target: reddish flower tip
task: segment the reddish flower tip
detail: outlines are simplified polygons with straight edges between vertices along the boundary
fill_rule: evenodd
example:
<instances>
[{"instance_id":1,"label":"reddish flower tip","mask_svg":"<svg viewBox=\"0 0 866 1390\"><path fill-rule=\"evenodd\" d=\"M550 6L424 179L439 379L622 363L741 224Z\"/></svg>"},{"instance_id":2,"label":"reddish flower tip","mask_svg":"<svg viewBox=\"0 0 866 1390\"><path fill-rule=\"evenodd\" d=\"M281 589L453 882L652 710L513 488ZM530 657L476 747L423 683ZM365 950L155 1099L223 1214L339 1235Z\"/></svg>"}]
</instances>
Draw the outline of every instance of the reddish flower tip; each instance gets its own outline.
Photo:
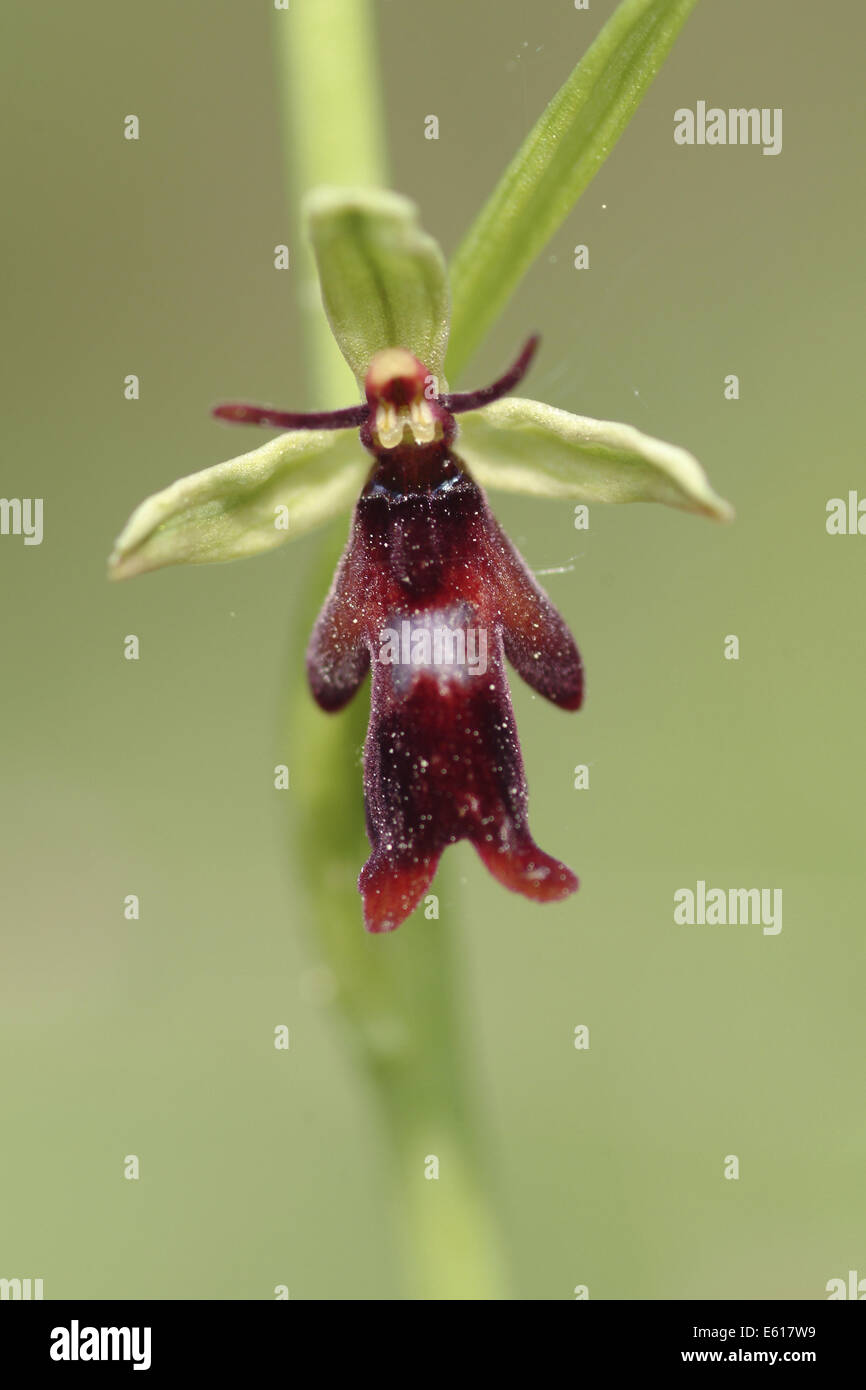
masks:
<instances>
[{"instance_id":1,"label":"reddish flower tip","mask_svg":"<svg viewBox=\"0 0 866 1390\"><path fill-rule=\"evenodd\" d=\"M530 837L513 846L505 847L475 840L475 847L482 861L493 876L505 887L537 902L555 902L566 898L579 887L579 880L566 865L542 852Z\"/></svg>"},{"instance_id":2,"label":"reddish flower tip","mask_svg":"<svg viewBox=\"0 0 866 1390\"><path fill-rule=\"evenodd\" d=\"M371 855L361 872L358 882L359 889L362 895L365 927L370 932L376 934L393 931L409 916L421 900L432 881L438 865L439 853L431 854L412 860L389 858L385 853Z\"/></svg>"}]
</instances>

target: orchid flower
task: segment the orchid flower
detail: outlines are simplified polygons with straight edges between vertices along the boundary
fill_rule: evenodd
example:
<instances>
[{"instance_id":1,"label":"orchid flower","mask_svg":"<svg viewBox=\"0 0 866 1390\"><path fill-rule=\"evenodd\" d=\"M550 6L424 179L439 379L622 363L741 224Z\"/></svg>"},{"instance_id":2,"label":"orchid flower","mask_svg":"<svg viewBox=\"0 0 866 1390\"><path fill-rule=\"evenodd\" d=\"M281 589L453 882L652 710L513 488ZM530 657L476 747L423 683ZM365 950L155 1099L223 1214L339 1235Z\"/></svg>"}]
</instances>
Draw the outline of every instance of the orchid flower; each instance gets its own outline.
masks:
<instances>
[{"instance_id":1,"label":"orchid flower","mask_svg":"<svg viewBox=\"0 0 866 1390\"><path fill-rule=\"evenodd\" d=\"M112 578L125 578L167 565L225 561L265 551L355 505L347 545L306 653L309 685L320 708L337 713L355 696L368 671L372 672L371 713L364 753L364 793L370 856L358 878L368 931L390 931L406 919L427 891L444 848L468 838L491 873L505 886L539 902L560 900L579 886L570 869L535 846L527 823L527 786L505 670L505 659L532 688L567 712L580 708L584 686L581 659L564 621L495 520L482 487L585 502L657 501L724 521L732 515L692 455L625 425L593 420L510 394L528 371L539 341L531 336L511 367L493 384L474 391L450 393L443 374L449 324L449 284L440 248L420 227L414 205L397 194L374 190L319 189L306 200L306 217L328 320L364 399L339 410L305 413L232 403L213 411L223 421L277 428L283 432L259 449L184 478L140 504L117 540L109 565Z\"/></svg>"}]
</instances>

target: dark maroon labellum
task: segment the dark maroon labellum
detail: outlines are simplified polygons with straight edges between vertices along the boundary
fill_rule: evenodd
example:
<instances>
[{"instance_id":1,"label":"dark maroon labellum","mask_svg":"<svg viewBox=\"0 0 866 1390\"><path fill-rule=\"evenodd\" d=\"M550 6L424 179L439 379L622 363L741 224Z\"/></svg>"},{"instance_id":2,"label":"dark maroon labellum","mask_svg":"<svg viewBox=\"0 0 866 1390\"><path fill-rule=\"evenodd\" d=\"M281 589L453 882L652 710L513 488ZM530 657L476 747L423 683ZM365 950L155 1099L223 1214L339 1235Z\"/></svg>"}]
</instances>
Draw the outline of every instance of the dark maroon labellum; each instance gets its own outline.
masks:
<instances>
[{"instance_id":1,"label":"dark maroon labellum","mask_svg":"<svg viewBox=\"0 0 866 1390\"><path fill-rule=\"evenodd\" d=\"M453 448L457 413L484 405L509 392L526 371L538 341L532 338L510 371L492 386L476 393L437 395L426 368L403 349L388 349L373 357L366 381L367 405L310 417L245 406L219 407L220 418L303 428L360 426L361 439L375 461L353 516L349 540L307 651L307 672L314 697L323 709L334 712L346 705L372 667L371 713L364 753L365 809L371 854L359 877L367 929L376 932L393 930L412 912L431 884L442 850L459 839L469 839L492 874L505 886L538 902L562 899L579 886L573 872L535 846L527 823L527 786L504 665L505 657L535 690L566 710L580 708L583 686L581 659L566 625L492 515L484 495Z\"/></svg>"}]
</instances>

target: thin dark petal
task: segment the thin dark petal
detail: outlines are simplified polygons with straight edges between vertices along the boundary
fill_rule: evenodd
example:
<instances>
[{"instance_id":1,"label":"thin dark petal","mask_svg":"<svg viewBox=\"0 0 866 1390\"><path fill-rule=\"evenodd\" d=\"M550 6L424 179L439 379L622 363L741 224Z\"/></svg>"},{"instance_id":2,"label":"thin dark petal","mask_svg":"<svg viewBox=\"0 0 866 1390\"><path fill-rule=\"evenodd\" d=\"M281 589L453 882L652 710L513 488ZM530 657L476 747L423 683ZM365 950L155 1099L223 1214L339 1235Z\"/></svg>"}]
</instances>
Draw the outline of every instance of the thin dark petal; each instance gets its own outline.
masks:
<instances>
[{"instance_id":1,"label":"thin dark petal","mask_svg":"<svg viewBox=\"0 0 866 1390\"><path fill-rule=\"evenodd\" d=\"M439 399L441 405L453 414L461 413L480 408L512 392L514 388L526 374L540 342L540 336L534 335L526 343L517 359L507 371L491 385L472 392L441 395Z\"/></svg>"},{"instance_id":2,"label":"thin dark petal","mask_svg":"<svg viewBox=\"0 0 866 1390\"><path fill-rule=\"evenodd\" d=\"M216 418L229 423L248 424L287 429L337 429L359 427L368 417L369 409L368 405L359 405L326 412L286 412L269 407L238 403L228 403L214 407L211 413Z\"/></svg>"}]
</instances>

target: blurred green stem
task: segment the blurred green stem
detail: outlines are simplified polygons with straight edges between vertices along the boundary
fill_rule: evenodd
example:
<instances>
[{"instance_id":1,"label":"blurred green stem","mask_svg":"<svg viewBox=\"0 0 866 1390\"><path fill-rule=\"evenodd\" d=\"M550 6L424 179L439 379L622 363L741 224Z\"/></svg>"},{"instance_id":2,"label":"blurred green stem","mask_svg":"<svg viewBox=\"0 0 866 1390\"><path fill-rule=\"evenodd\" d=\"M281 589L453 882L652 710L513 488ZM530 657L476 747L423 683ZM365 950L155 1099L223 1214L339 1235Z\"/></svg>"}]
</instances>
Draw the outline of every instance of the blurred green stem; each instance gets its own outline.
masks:
<instances>
[{"instance_id":1,"label":"blurred green stem","mask_svg":"<svg viewBox=\"0 0 866 1390\"><path fill-rule=\"evenodd\" d=\"M387 183L385 140L372 13L369 0L298 0L288 11L274 12L274 31L279 90L283 109L284 144L288 189L295 213L296 251L295 264L301 268L302 278L299 300L303 310L312 409L345 405L357 398L357 387L334 339L322 309L312 251L302 238L297 213L302 198L314 185L375 186Z\"/></svg>"},{"instance_id":2,"label":"blurred green stem","mask_svg":"<svg viewBox=\"0 0 866 1390\"><path fill-rule=\"evenodd\" d=\"M502 1259L484 1188L464 1079L466 1069L454 999L448 900L441 920L426 920L421 910L394 935L373 939L363 930L356 876L368 852L363 819L361 757L368 703L365 691L339 717L321 714L295 670L288 710L288 746L292 750L297 858L307 883L313 941L336 981L336 1005L348 1034L348 1044L374 1084L396 1159L395 1195L413 1296L426 1299L488 1299L502 1296ZM368 0L301 0L288 11L275 12L276 53L285 113L286 151L294 205L314 184L387 184L378 68ZM315 405L344 405L356 399L358 389L333 340L320 304L311 254L298 245L294 264L304 266L305 337L310 349L311 393ZM344 522L327 534L310 578L306 630L312 626L347 535ZM438 1181L425 1176L435 1156L439 1165Z\"/></svg>"}]
</instances>

